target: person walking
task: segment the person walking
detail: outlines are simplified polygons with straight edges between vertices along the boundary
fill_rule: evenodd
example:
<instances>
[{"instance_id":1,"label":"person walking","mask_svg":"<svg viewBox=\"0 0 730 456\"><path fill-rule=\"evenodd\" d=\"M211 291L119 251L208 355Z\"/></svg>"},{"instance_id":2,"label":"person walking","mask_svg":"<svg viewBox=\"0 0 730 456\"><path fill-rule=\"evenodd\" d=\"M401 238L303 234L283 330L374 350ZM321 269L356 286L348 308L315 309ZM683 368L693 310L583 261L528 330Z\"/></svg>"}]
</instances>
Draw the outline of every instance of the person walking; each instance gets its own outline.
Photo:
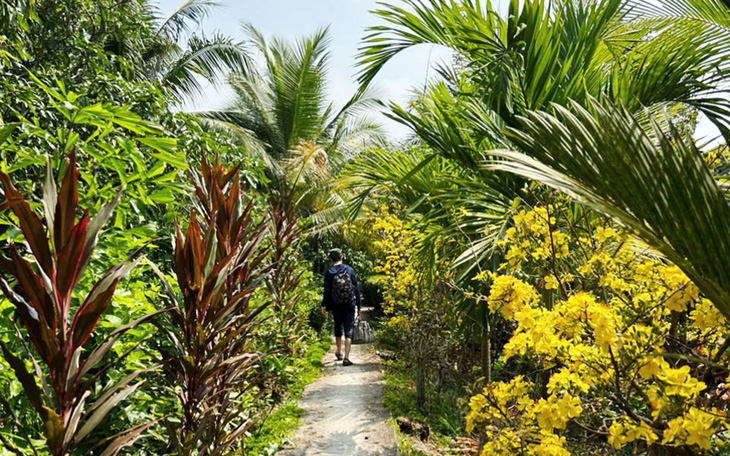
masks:
<instances>
[{"instance_id":1,"label":"person walking","mask_svg":"<svg viewBox=\"0 0 730 456\"><path fill-rule=\"evenodd\" d=\"M344 264L342 254L339 249L334 249L329 252L329 257L333 264L325 273L324 282L324 290L322 304L322 314L324 315L325 309L332 312L335 324L336 352L337 361L342 360L344 366L349 366L353 364L349 358L356 314L359 316L361 307L361 297L354 270L348 265ZM343 335L345 339L344 357L342 351L342 341Z\"/></svg>"}]
</instances>

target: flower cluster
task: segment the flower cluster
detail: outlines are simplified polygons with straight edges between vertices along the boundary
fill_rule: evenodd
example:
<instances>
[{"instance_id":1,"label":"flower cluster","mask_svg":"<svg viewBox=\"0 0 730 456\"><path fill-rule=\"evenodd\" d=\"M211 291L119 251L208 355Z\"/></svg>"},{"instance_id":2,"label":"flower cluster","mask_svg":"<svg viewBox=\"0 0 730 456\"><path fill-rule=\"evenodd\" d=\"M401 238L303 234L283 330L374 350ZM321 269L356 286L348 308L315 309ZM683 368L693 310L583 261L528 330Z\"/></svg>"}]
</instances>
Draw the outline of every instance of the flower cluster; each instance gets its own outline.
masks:
<instances>
[{"instance_id":1,"label":"flower cluster","mask_svg":"<svg viewBox=\"0 0 730 456\"><path fill-rule=\"evenodd\" d=\"M402 219L396 215L389 212L384 208L374 222L371 229L377 236L373 246L381 253L382 259L375 268L377 275L375 280L383 289L387 291L384 295L384 312L394 317L390 322L391 326L403 324L403 318L397 318L398 311L412 308L418 300L417 296L421 291L418 272L412 257L412 252L418 239L417 232L408 228Z\"/></svg>"},{"instance_id":2,"label":"flower cluster","mask_svg":"<svg viewBox=\"0 0 730 456\"><path fill-rule=\"evenodd\" d=\"M483 274L476 278L491 288L487 298L491 311L499 312L514 330L503 348L503 361L533 366L509 381L493 382L471 399L467 428L482 434L486 443L482 455L569 455L573 447L580 448L581 442L571 442L571 435L591 434L603 445L617 449L628 447L640 451L659 446L705 450L724 444L728 396L724 386L728 376L725 338L730 327L712 303L700 296L697 288L676 266L669 264L617 228L586 216L576 223L560 207L548 206L519 213L504 242L504 261L499 274ZM577 432L565 432L573 426Z\"/></svg>"}]
</instances>

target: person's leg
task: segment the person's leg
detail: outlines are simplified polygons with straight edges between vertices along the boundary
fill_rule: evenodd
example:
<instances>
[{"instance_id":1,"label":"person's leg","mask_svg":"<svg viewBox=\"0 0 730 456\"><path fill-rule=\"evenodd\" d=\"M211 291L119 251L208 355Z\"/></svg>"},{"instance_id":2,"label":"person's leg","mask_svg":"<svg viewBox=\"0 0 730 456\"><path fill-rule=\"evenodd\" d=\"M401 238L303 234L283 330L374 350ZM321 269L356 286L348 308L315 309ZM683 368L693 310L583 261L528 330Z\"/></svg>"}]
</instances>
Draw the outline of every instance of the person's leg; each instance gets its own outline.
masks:
<instances>
[{"instance_id":1,"label":"person's leg","mask_svg":"<svg viewBox=\"0 0 730 456\"><path fill-rule=\"evenodd\" d=\"M351 348L351 343L354 331L354 325L355 315L354 311L346 314L343 320L344 325L345 347L345 354L343 364L347 365L351 364L349 357Z\"/></svg>"},{"instance_id":2,"label":"person's leg","mask_svg":"<svg viewBox=\"0 0 730 456\"><path fill-rule=\"evenodd\" d=\"M333 313L335 326L336 350L336 356L337 360L342 359L342 339L345 331L345 325L343 319L343 313L336 310Z\"/></svg>"},{"instance_id":3,"label":"person's leg","mask_svg":"<svg viewBox=\"0 0 730 456\"><path fill-rule=\"evenodd\" d=\"M351 338L346 338L345 343L345 353L344 358L348 360L349 360L349 356L351 348Z\"/></svg>"}]
</instances>

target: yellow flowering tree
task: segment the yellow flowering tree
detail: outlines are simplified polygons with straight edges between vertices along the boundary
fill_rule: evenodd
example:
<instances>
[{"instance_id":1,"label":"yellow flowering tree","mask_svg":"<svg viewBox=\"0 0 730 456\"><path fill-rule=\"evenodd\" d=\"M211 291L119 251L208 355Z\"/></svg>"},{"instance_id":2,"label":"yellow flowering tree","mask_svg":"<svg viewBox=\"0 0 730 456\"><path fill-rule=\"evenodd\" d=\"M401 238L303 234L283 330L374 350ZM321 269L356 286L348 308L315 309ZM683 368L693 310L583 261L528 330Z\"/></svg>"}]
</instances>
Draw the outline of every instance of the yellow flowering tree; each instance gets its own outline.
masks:
<instances>
[{"instance_id":1,"label":"yellow flowering tree","mask_svg":"<svg viewBox=\"0 0 730 456\"><path fill-rule=\"evenodd\" d=\"M375 269L377 275L374 279L382 288L384 301L383 309L388 319L386 323L391 338L397 339L397 345L404 357L408 359L415 368L417 401L420 406L425 405L427 398L427 380L436 372L438 385L443 382L441 367L451 350L455 339L452 331L453 323L448 317L455 314L447 297L449 291L446 285L447 275L439 274L434 278L429 278L420 267L416 253L419 247L420 233L399 216L396 210L383 207L369 228L375 240L373 244L381 259ZM437 271L443 271L447 269L440 261Z\"/></svg>"},{"instance_id":2,"label":"yellow flowering tree","mask_svg":"<svg viewBox=\"0 0 730 456\"><path fill-rule=\"evenodd\" d=\"M725 386L729 374L726 351L730 343L728 322L676 266L666 263L652 251L617 228L581 209L566 205L549 205L518 213L502 244L504 261L497 274L482 274L476 278L490 287L487 299L491 311L500 313L511 324L512 332L502 351L503 361L515 363L514 377L491 383L471 398L466 430L479 433L483 439L482 455L569 455L587 451L598 455L622 449L627 454L698 454L723 447L727 430L728 391Z\"/></svg>"}]
</instances>

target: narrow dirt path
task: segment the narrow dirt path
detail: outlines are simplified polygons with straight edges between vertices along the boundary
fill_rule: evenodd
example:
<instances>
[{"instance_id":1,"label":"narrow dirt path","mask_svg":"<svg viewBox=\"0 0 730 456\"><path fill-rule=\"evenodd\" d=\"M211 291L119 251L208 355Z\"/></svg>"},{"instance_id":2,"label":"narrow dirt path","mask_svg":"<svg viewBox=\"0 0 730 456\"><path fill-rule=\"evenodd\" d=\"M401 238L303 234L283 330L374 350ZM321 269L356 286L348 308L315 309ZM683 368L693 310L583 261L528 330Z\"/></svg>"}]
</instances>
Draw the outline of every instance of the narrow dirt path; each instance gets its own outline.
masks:
<instances>
[{"instance_id":1,"label":"narrow dirt path","mask_svg":"<svg viewBox=\"0 0 730 456\"><path fill-rule=\"evenodd\" d=\"M306 412L293 440L293 448L278 452L277 456L394 456L398 454L397 443L394 430L386 421L391 418L389 412L382 405L384 382L378 359L371 345L355 345L350 356L355 365L346 367L335 361L333 348L324 359L324 376L306 388L299 404Z\"/></svg>"}]
</instances>

